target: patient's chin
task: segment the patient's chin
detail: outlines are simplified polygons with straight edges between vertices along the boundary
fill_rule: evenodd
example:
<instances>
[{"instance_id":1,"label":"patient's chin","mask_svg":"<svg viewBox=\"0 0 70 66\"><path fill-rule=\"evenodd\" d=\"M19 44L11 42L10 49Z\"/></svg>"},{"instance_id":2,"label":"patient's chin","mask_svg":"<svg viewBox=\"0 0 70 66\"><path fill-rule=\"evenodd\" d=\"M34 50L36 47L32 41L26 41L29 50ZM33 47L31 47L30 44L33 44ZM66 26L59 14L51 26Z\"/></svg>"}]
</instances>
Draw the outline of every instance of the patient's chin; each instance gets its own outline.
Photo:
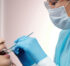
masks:
<instances>
[{"instance_id":1,"label":"patient's chin","mask_svg":"<svg viewBox=\"0 0 70 66\"><path fill-rule=\"evenodd\" d=\"M11 66L11 60L10 59L6 59L0 62L0 66Z\"/></svg>"}]
</instances>

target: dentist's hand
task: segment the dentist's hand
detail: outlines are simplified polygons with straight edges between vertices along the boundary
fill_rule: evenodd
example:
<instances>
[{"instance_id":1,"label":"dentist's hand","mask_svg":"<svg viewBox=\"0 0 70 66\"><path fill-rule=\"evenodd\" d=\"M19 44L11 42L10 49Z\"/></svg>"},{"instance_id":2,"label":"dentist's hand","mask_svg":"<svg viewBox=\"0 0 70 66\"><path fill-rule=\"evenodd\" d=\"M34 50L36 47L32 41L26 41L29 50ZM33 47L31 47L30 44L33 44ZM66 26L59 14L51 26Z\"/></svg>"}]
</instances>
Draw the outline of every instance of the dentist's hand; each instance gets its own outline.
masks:
<instances>
[{"instance_id":1,"label":"dentist's hand","mask_svg":"<svg viewBox=\"0 0 70 66\"><path fill-rule=\"evenodd\" d=\"M19 49L19 52L21 53L17 54L15 53L18 58L19 59L23 66L31 66L35 63L31 56L29 54L25 52L21 49Z\"/></svg>"},{"instance_id":2,"label":"dentist's hand","mask_svg":"<svg viewBox=\"0 0 70 66\"><path fill-rule=\"evenodd\" d=\"M35 63L31 56L26 52L24 52L23 48L22 50L19 46L17 47L16 45L15 50L13 50L13 51L21 62L24 66L31 66ZM19 44L17 43L21 42L21 38L20 38L16 40L15 43L15 44ZM19 48L18 49L18 47L19 47Z\"/></svg>"},{"instance_id":3,"label":"dentist's hand","mask_svg":"<svg viewBox=\"0 0 70 66\"><path fill-rule=\"evenodd\" d=\"M45 58L47 56L43 50L40 46L38 42L35 38L27 37L28 36L24 36L20 38L15 41L16 45L14 52L17 54L22 54L17 50L21 48L22 50L30 56L31 56L35 63L37 63L41 60Z\"/></svg>"}]
</instances>

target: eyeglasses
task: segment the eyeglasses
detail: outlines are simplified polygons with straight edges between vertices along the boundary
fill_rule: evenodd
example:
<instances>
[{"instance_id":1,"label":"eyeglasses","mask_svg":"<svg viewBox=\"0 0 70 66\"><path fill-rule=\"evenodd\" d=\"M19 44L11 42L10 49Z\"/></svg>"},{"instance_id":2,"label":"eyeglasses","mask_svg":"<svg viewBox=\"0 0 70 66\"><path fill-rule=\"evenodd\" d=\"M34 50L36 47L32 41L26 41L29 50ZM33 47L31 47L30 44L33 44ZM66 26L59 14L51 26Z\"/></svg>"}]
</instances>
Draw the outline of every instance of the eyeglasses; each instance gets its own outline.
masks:
<instances>
[{"instance_id":1,"label":"eyeglasses","mask_svg":"<svg viewBox=\"0 0 70 66\"><path fill-rule=\"evenodd\" d=\"M47 9L50 9L51 8L48 2L45 1L44 4Z\"/></svg>"},{"instance_id":2,"label":"eyeglasses","mask_svg":"<svg viewBox=\"0 0 70 66\"><path fill-rule=\"evenodd\" d=\"M51 0L48 1L50 2L46 1L44 3L46 8L49 9L51 8L51 4L53 6L55 6L55 4L56 4L58 0L52 2Z\"/></svg>"}]
</instances>

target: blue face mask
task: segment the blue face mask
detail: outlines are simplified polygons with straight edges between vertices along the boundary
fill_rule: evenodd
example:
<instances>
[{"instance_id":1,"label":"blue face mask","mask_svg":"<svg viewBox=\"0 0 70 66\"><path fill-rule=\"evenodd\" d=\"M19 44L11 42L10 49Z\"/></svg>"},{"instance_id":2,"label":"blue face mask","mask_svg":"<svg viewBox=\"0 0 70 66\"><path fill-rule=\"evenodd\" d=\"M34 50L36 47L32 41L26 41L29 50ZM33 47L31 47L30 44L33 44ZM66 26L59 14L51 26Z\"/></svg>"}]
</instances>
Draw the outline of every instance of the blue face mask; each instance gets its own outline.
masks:
<instances>
[{"instance_id":1,"label":"blue face mask","mask_svg":"<svg viewBox=\"0 0 70 66\"><path fill-rule=\"evenodd\" d=\"M46 8L48 8L49 15L52 21L55 26L61 29L70 29L70 18L67 14L65 7L63 6L56 8L49 8L51 7L47 5L49 4L45 4ZM68 2L66 6L67 6L70 2Z\"/></svg>"}]
</instances>

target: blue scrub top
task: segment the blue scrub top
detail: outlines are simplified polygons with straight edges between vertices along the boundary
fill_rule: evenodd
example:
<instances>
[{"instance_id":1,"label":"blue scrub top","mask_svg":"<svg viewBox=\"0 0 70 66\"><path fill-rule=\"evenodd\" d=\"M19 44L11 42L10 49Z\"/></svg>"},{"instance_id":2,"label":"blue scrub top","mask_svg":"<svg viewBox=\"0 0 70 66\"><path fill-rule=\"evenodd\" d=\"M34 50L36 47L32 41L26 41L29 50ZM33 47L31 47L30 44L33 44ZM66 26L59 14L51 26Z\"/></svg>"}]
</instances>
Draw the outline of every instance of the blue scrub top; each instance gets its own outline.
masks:
<instances>
[{"instance_id":1,"label":"blue scrub top","mask_svg":"<svg viewBox=\"0 0 70 66\"><path fill-rule=\"evenodd\" d=\"M55 54L54 62L58 65L61 66L70 66L70 30L62 30L60 33L58 42L57 43Z\"/></svg>"}]
</instances>

